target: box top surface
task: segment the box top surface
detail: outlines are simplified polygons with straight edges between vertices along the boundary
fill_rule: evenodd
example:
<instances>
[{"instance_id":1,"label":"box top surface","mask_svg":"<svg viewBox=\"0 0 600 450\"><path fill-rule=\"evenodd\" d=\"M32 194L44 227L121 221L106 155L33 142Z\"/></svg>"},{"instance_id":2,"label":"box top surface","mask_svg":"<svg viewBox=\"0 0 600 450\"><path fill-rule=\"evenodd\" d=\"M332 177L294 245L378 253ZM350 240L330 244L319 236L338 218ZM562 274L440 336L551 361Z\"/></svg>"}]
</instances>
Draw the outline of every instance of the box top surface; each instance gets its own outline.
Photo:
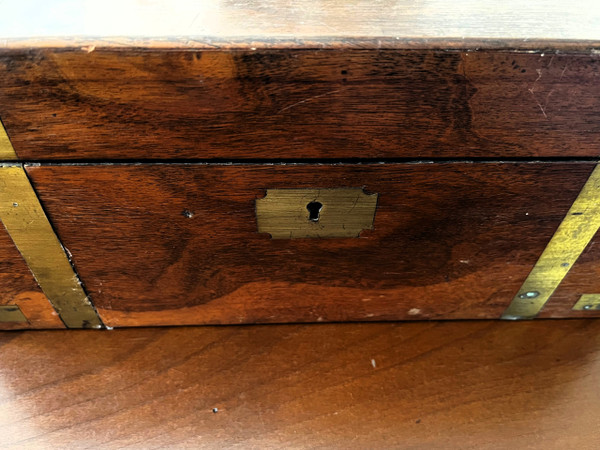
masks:
<instances>
[{"instance_id":1,"label":"box top surface","mask_svg":"<svg viewBox=\"0 0 600 450\"><path fill-rule=\"evenodd\" d=\"M0 7L0 41L5 48L26 47L70 47L78 45L156 47L204 47L329 46L358 44L390 47L433 46L468 46L529 48L535 47L537 41L556 42L557 46L570 41L600 41L600 3L592 0L569 1L555 0L539 0L535 1L509 0L448 1L444 0L419 1L411 0L389 1L356 0L351 2L336 0L322 1L306 0L230 1L224 0L188 1L91 0L87 1L62 0L44 2L32 1L4 2Z\"/></svg>"}]
</instances>

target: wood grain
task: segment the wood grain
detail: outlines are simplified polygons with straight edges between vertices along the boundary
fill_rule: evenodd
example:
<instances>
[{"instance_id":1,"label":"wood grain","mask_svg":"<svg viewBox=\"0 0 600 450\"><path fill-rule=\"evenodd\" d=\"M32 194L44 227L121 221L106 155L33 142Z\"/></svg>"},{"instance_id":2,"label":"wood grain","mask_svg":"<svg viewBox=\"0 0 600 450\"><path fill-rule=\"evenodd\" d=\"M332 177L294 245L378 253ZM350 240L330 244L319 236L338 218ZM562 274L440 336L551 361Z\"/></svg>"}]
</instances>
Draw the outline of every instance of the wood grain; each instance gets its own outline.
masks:
<instances>
[{"instance_id":1,"label":"wood grain","mask_svg":"<svg viewBox=\"0 0 600 450\"><path fill-rule=\"evenodd\" d=\"M473 322L307 325L141 329L106 331L1 332L0 338L0 446L26 448L268 448L457 448L466 449L543 448L547 449L598 448L600 406L600 338L600 321L588 320L516 322Z\"/></svg>"},{"instance_id":2,"label":"wood grain","mask_svg":"<svg viewBox=\"0 0 600 450\"><path fill-rule=\"evenodd\" d=\"M581 40L599 38L600 12L597 2L586 0L566 2L558 0L536 0L528 2L507 0L500 3L493 0L461 0L450 3L443 0L379 0L375 6L368 0L355 0L350 3L338 0L242 0L233 2L226 0L207 0L200 2L164 0L155 1L121 0L87 1L74 7L72 1L60 0L47 4L40 1L3 4L0 19L0 38L13 38L17 41L4 40L4 45L32 45L32 40L27 38L56 36L55 45L73 45L73 41L64 37L76 37L76 42L85 45L96 40L106 45L124 45L139 46L144 37L154 37L157 43L179 41L184 45L192 45L199 40L206 45L214 45L231 38L260 43L282 37L293 40L310 38L360 36L400 38L511 38L528 41L542 38Z\"/></svg>"},{"instance_id":3,"label":"wood grain","mask_svg":"<svg viewBox=\"0 0 600 450\"><path fill-rule=\"evenodd\" d=\"M64 328L64 325L40 288L22 257L4 227L0 224L0 305L17 305L28 320L27 322L0 322L0 330L5 330L29 328Z\"/></svg>"},{"instance_id":4,"label":"wood grain","mask_svg":"<svg viewBox=\"0 0 600 450\"><path fill-rule=\"evenodd\" d=\"M57 51L40 49L0 51L0 115L19 157L26 160L80 160L123 159L130 160L225 159L362 159L598 157L600 94L596 84L600 73L599 54L512 53L487 51L469 52L422 50L368 50L161 51L140 50Z\"/></svg>"},{"instance_id":5,"label":"wood grain","mask_svg":"<svg viewBox=\"0 0 600 450\"><path fill-rule=\"evenodd\" d=\"M104 322L110 326L171 325L207 323L231 323L431 319L498 318L514 297L595 166L590 163L498 163L455 164L245 165L184 164L31 166L26 168L54 227L73 256L74 264ZM373 230L364 230L360 238L275 240L256 231L255 202L269 188L364 187L365 191L379 194ZM577 300L576 292L571 292L552 313L553 317L573 317L572 306Z\"/></svg>"}]
</instances>

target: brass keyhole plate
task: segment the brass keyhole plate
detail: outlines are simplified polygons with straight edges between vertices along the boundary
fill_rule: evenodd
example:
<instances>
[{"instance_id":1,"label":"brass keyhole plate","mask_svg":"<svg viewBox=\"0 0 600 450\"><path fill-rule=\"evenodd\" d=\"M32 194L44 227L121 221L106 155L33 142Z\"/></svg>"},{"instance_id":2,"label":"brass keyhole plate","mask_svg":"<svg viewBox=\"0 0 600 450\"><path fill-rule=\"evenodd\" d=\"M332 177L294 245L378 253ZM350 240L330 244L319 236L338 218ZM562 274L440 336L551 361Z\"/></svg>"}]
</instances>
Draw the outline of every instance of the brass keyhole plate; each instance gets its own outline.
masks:
<instances>
[{"instance_id":1,"label":"brass keyhole plate","mask_svg":"<svg viewBox=\"0 0 600 450\"><path fill-rule=\"evenodd\" d=\"M273 239L322 238L354 238L359 237L361 231L372 229L377 205L378 194L366 194L362 188L335 188L333 189L268 189L265 197L256 200L256 209L258 232L263 233L269 233ZM309 205L321 204L317 211Z\"/></svg>"}]
</instances>

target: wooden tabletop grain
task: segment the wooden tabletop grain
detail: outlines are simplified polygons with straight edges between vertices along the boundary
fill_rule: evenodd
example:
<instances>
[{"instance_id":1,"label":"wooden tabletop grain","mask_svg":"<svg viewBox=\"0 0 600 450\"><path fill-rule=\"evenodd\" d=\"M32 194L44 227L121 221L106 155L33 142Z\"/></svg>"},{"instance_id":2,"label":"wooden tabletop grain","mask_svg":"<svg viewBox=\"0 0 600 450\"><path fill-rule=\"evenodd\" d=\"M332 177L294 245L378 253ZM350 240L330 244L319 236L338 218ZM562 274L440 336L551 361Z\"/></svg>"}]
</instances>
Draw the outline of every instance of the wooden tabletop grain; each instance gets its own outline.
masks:
<instances>
[{"instance_id":1,"label":"wooden tabletop grain","mask_svg":"<svg viewBox=\"0 0 600 450\"><path fill-rule=\"evenodd\" d=\"M492 321L258 326L138 329L103 331L3 332L0 338L0 447L42 448L264 448L597 448L600 443L598 428L600 418L600 320L549 320L514 323Z\"/></svg>"}]
</instances>

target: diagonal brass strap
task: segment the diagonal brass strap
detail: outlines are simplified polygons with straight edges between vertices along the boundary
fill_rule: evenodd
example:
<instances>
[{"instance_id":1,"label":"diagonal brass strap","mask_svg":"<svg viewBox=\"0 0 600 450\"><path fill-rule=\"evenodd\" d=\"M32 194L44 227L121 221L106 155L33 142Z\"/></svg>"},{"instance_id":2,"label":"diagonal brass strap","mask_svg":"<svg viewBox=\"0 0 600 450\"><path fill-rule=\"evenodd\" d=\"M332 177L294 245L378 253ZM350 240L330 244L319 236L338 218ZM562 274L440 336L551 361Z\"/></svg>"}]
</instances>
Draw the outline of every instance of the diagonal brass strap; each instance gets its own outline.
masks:
<instances>
[{"instance_id":1,"label":"diagonal brass strap","mask_svg":"<svg viewBox=\"0 0 600 450\"><path fill-rule=\"evenodd\" d=\"M18 249L23 257L41 288L57 311L66 326L70 328L102 328L101 321L86 295L73 268L42 207L22 165L12 165L10 166L0 166L0 219Z\"/></svg>"},{"instance_id":2,"label":"diagonal brass strap","mask_svg":"<svg viewBox=\"0 0 600 450\"><path fill-rule=\"evenodd\" d=\"M503 319L513 320L534 318L541 310L590 242L600 227L600 165L595 168L568 212L520 289L502 316Z\"/></svg>"},{"instance_id":3,"label":"diagonal brass strap","mask_svg":"<svg viewBox=\"0 0 600 450\"><path fill-rule=\"evenodd\" d=\"M18 159L16 153L2 124L0 122L0 161L13 161Z\"/></svg>"},{"instance_id":4,"label":"diagonal brass strap","mask_svg":"<svg viewBox=\"0 0 600 450\"><path fill-rule=\"evenodd\" d=\"M0 305L0 322L13 322L11 323L20 322L26 322L28 321L20 309L18 305Z\"/></svg>"}]
</instances>

